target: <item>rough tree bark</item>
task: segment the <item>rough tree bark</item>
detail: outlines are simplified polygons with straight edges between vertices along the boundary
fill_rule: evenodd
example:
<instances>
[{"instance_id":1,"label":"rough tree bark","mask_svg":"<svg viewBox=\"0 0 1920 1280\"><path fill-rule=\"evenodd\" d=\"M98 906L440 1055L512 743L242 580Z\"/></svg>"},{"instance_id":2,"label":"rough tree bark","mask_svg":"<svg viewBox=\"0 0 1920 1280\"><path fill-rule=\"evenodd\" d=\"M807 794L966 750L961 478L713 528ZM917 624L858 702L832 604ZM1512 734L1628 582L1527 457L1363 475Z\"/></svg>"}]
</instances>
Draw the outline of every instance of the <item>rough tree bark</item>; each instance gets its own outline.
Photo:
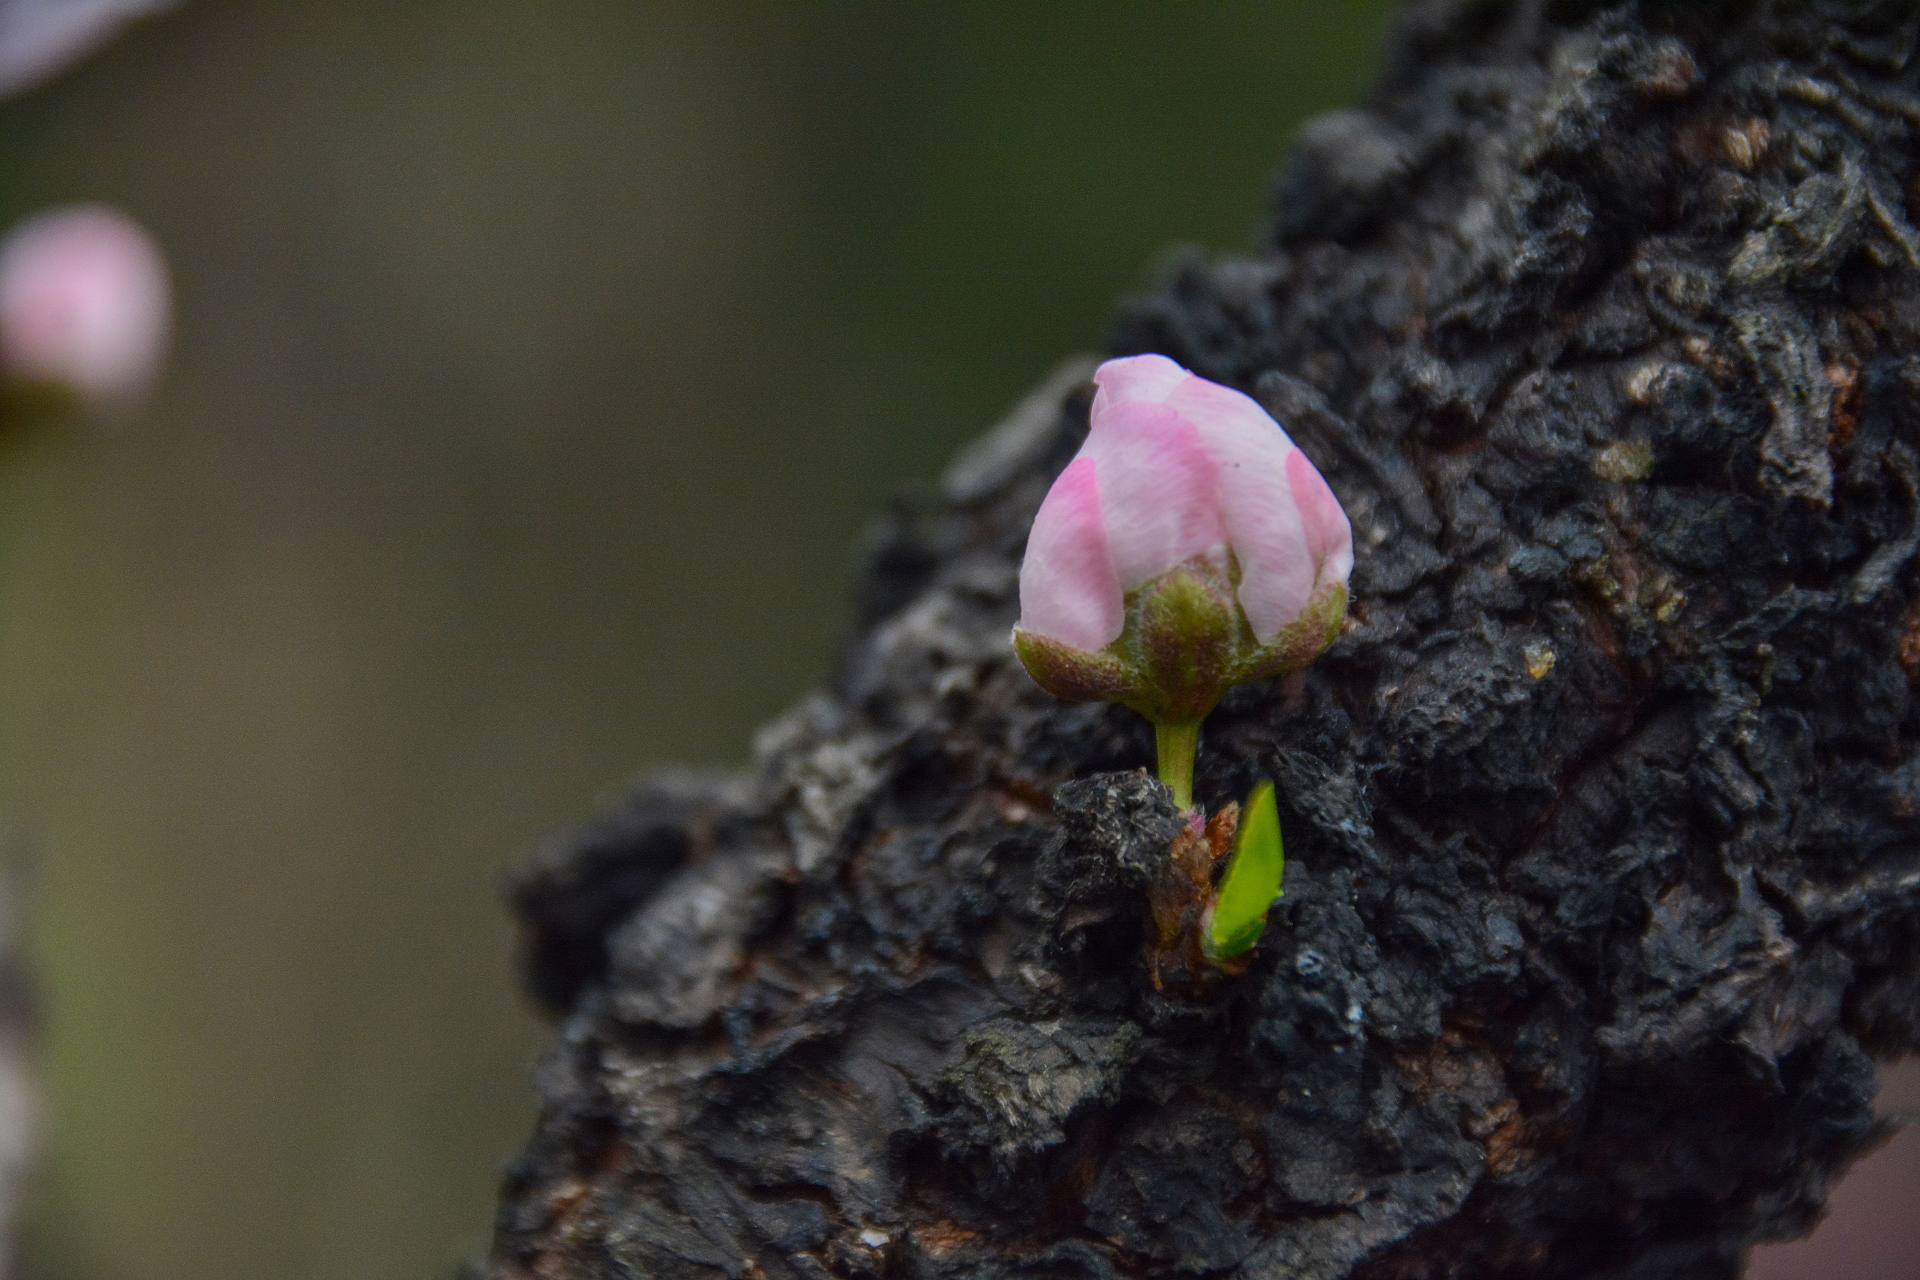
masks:
<instances>
[{"instance_id":1,"label":"rough tree bark","mask_svg":"<svg viewBox=\"0 0 1920 1280\"><path fill-rule=\"evenodd\" d=\"M504 1280L604 1277L1733 1277L1750 1243L1808 1227L1835 1172L1876 1138L1873 1058L1920 1042L1920 242L1920 35L1911 3L1445 3L1406 13L1373 102L1311 123L1277 195L1273 240L1250 256L1191 260L1117 322L1115 351L1159 351L1261 398L1321 464L1355 520L1353 621L1326 659L1290 683L1238 691L1207 726L1197 794L1215 806L1275 777L1292 860L1286 894L1251 972L1201 990L1154 990L1143 963L1143 882L1177 824L1140 723L1121 710L1052 703L1011 659L1016 563L1033 509L1084 430L1083 366L1046 387L955 465L934 508L890 521L862 583L864 616L832 687L765 732L751 777L647 786L603 825L541 859L517 887L533 987L560 1017L537 1133L509 1176L489 1275Z\"/></svg>"}]
</instances>

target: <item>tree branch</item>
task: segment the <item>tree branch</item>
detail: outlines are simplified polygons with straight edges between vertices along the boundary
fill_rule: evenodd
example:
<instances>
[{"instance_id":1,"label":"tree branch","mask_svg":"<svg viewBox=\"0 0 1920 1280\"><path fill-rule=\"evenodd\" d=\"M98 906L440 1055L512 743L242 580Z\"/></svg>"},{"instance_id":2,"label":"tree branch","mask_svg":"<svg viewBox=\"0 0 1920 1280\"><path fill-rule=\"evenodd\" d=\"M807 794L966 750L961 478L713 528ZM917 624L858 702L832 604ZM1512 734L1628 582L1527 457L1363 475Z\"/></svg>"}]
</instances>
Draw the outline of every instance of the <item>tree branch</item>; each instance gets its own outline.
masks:
<instances>
[{"instance_id":1,"label":"tree branch","mask_svg":"<svg viewBox=\"0 0 1920 1280\"><path fill-rule=\"evenodd\" d=\"M1156 992L1144 965L1145 885L1176 826L1141 724L1111 707L1062 707L1038 693L1009 654L1017 559L1036 503L1085 430L1084 368L1067 371L956 465L935 508L884 527L863 585L864 617L832 687L766 731L750 778L644 790L611 826L541 863L519 887L534 985L560 1016L538 1131L507 1182L492 1277L661 1277L1733 1277L1749 1243L1805 1229L1835 1172L1877 1137L1871 1054L1920 1042L1920 591L1920 272L1916 268L1916 15L1907 3L1452 3L1410 7L1372 104L1309 125L1278 196L1273 240L1253 256L1186 262L1117 324L1118 351L1158 351L1260 397L1323 468L1356 526L1353 624L1302 678L1236 692L1207 725L1195 790L1212 807L1276 780L1291 861L1287 889L1250 972L1203 989Z\"/></svg>"}]
</instances>

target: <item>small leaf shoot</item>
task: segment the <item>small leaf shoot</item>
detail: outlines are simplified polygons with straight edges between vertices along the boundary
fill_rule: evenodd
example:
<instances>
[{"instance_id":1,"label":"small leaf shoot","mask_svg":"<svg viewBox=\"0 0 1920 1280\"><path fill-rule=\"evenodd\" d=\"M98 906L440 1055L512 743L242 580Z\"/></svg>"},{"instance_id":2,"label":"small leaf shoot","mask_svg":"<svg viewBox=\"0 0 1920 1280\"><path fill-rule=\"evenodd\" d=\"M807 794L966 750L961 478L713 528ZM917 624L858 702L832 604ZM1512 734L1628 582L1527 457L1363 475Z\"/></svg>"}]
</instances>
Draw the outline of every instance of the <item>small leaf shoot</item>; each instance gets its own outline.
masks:
<instances>
[{"instance_id":1,"label":"small leaf shoot","mask_svg":"<svg viewBox=\"0 0 1920 1280\"><path fill-rule=\"evenodd\" d=\"M1255 787L1242 811L1236 843L1207 922L1204 941L1207 958L1215 963L1234 960L1250 952L1265 930L1267 913L1281 895L1284 872L1284 849L1272 784L1264 781Z\"/></svg>"}]
</instances>

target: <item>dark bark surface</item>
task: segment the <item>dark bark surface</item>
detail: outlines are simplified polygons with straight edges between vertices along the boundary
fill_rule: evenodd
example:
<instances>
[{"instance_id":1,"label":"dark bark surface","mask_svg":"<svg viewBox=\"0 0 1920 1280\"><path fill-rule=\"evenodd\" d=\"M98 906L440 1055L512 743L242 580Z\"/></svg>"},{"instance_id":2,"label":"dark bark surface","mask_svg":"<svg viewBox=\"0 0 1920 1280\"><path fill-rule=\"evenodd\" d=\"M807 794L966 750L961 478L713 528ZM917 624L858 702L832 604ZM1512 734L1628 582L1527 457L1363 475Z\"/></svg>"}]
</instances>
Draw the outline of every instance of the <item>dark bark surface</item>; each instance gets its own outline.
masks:
<instances>
[{"instance_id":1,"label":"dark bark surface","mask_svg":"<svg viewBox=\"0 0 1920 1280\"><path fill-rule=\"evenodd\" d=\"M1177 822L1165 792L1142 774L1151 736L1124 710L1053 703L1011 658L1017 560L1033 509L1085 430L1084 367L1067 371L955 465L934 508L889 521L862 584L863 618L832 687L765 731L749 778L659 783L582 839L551 851L517 886L534 988L559 1016L537 1133L509 1176L490 1273L499 1280L637 1277L1732 1277L1751 1241L1805 1229L1837 1170L1876 1138L1873 1059L1920 1043L1920 600L1914 558L1920 547L1920 53L1912 4L1437 3L1407 13L1372 104L1310 124L1277 194L1273 240L1249 257L1192 260L1118 321L1116 351L1158 351L1261 398L1319 463L1353 517L1358 555L1351 625L1324 660L1287 683L1238 690L1207 725L1196 794L1215 807L1274 777L1291 855L1286 892L1250 972L1197 989L1154 990L1143 957L1144 887Z\"/></svg>"}]
</instances>

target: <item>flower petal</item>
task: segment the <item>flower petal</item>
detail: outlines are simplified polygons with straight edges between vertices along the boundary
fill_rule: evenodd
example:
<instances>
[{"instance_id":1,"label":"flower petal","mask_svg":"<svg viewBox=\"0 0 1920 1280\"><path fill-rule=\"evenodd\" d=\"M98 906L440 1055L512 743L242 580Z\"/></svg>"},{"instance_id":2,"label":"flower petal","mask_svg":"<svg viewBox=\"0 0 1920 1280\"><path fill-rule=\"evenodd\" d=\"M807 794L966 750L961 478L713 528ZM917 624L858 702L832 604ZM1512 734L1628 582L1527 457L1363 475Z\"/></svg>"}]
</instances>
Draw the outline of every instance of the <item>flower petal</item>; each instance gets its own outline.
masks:
<instances>
[{"instance_id":1,"label":"flower petal","mask_svg":"<svg viewBox=\"0 0 1920 1280\"><path fill-rule=\"evenodd\" d=\"M1111 402L1095 413L1083 454L1098 461L1100 498L1115 570L1122 590L1130 590L1194 556L1222 551L1227 535L1220 516L1215 467L1192 423L1169 407L1146 401Z\"/></svg>"},{"instance_id":2,"label":"flower petal","mask_svg":"<svg viewBox=\"0 0 1920 1280\"><path fill-rule=\"evenodd\" d=\"M1111 643L1122 632L1124 603L1107 535L1094 458L1083 455L1072 461L1053 484L1035 517L1020 572L1021 629L1075 649L1097 651Z\"/></svg>"},{"instance_id":3,"label":"flower petal","mask_svg":"<svg viewBox=\"0 0 1920 1280\"><path fill-rule=\"evenodd\" d=\"M1287 474L1294 501L1301 513L1304 531L1319 567L1316 585L1346 584L1354 564L1350 521L1324 478L1302 452L1296 448L1287 459Z\"/></svg>"},{"instance_id":4,"label":"flower petal","mask_svg":"<svg viewBox=\"0 0 1920 1280\"><path fill-rule=\"evenodd\" d=\"M1158 355L1142 355L1108 360L1099 367L1093 376L1097 389L1091 412L1096 418L1112 406L1132 401L1160 402L1179 385L1193 376L1169 357Z\"/></svg>"},{"instance_id":5,"label":"flower petal","mask_svg":"<svg viewBox=\"0 0 1920 1280\"><path fill-rule=\"evenodd\" d=\"M1184 381L1170 389L1164 402L1184 415L1206 436L1234 435L1267 442L1276 434L1281 441L1291 444L1290 438L1276 420L1256 401L1242 392L1190 374Z\"/></svg>"},{"instance_id":6,"label":"flower petal","mask_svg":"<svg viewBox=\"0 0 1920 1280\"><path fill-rule=\"evenodd\" d=\"M1290 458L1299 454L1283 430L1251 401L1223 388L1211 387L1245 404L1210 395L1202 402L1192 385L1181 392L1188 412L1200 418L1199 435L1217 468L1219 500L1228 541L1242 572L1237 594L1258 641L1264 644L1299 616L1315 589L1318 563L1290 482Z\"/></svg>"}]
</instances>

